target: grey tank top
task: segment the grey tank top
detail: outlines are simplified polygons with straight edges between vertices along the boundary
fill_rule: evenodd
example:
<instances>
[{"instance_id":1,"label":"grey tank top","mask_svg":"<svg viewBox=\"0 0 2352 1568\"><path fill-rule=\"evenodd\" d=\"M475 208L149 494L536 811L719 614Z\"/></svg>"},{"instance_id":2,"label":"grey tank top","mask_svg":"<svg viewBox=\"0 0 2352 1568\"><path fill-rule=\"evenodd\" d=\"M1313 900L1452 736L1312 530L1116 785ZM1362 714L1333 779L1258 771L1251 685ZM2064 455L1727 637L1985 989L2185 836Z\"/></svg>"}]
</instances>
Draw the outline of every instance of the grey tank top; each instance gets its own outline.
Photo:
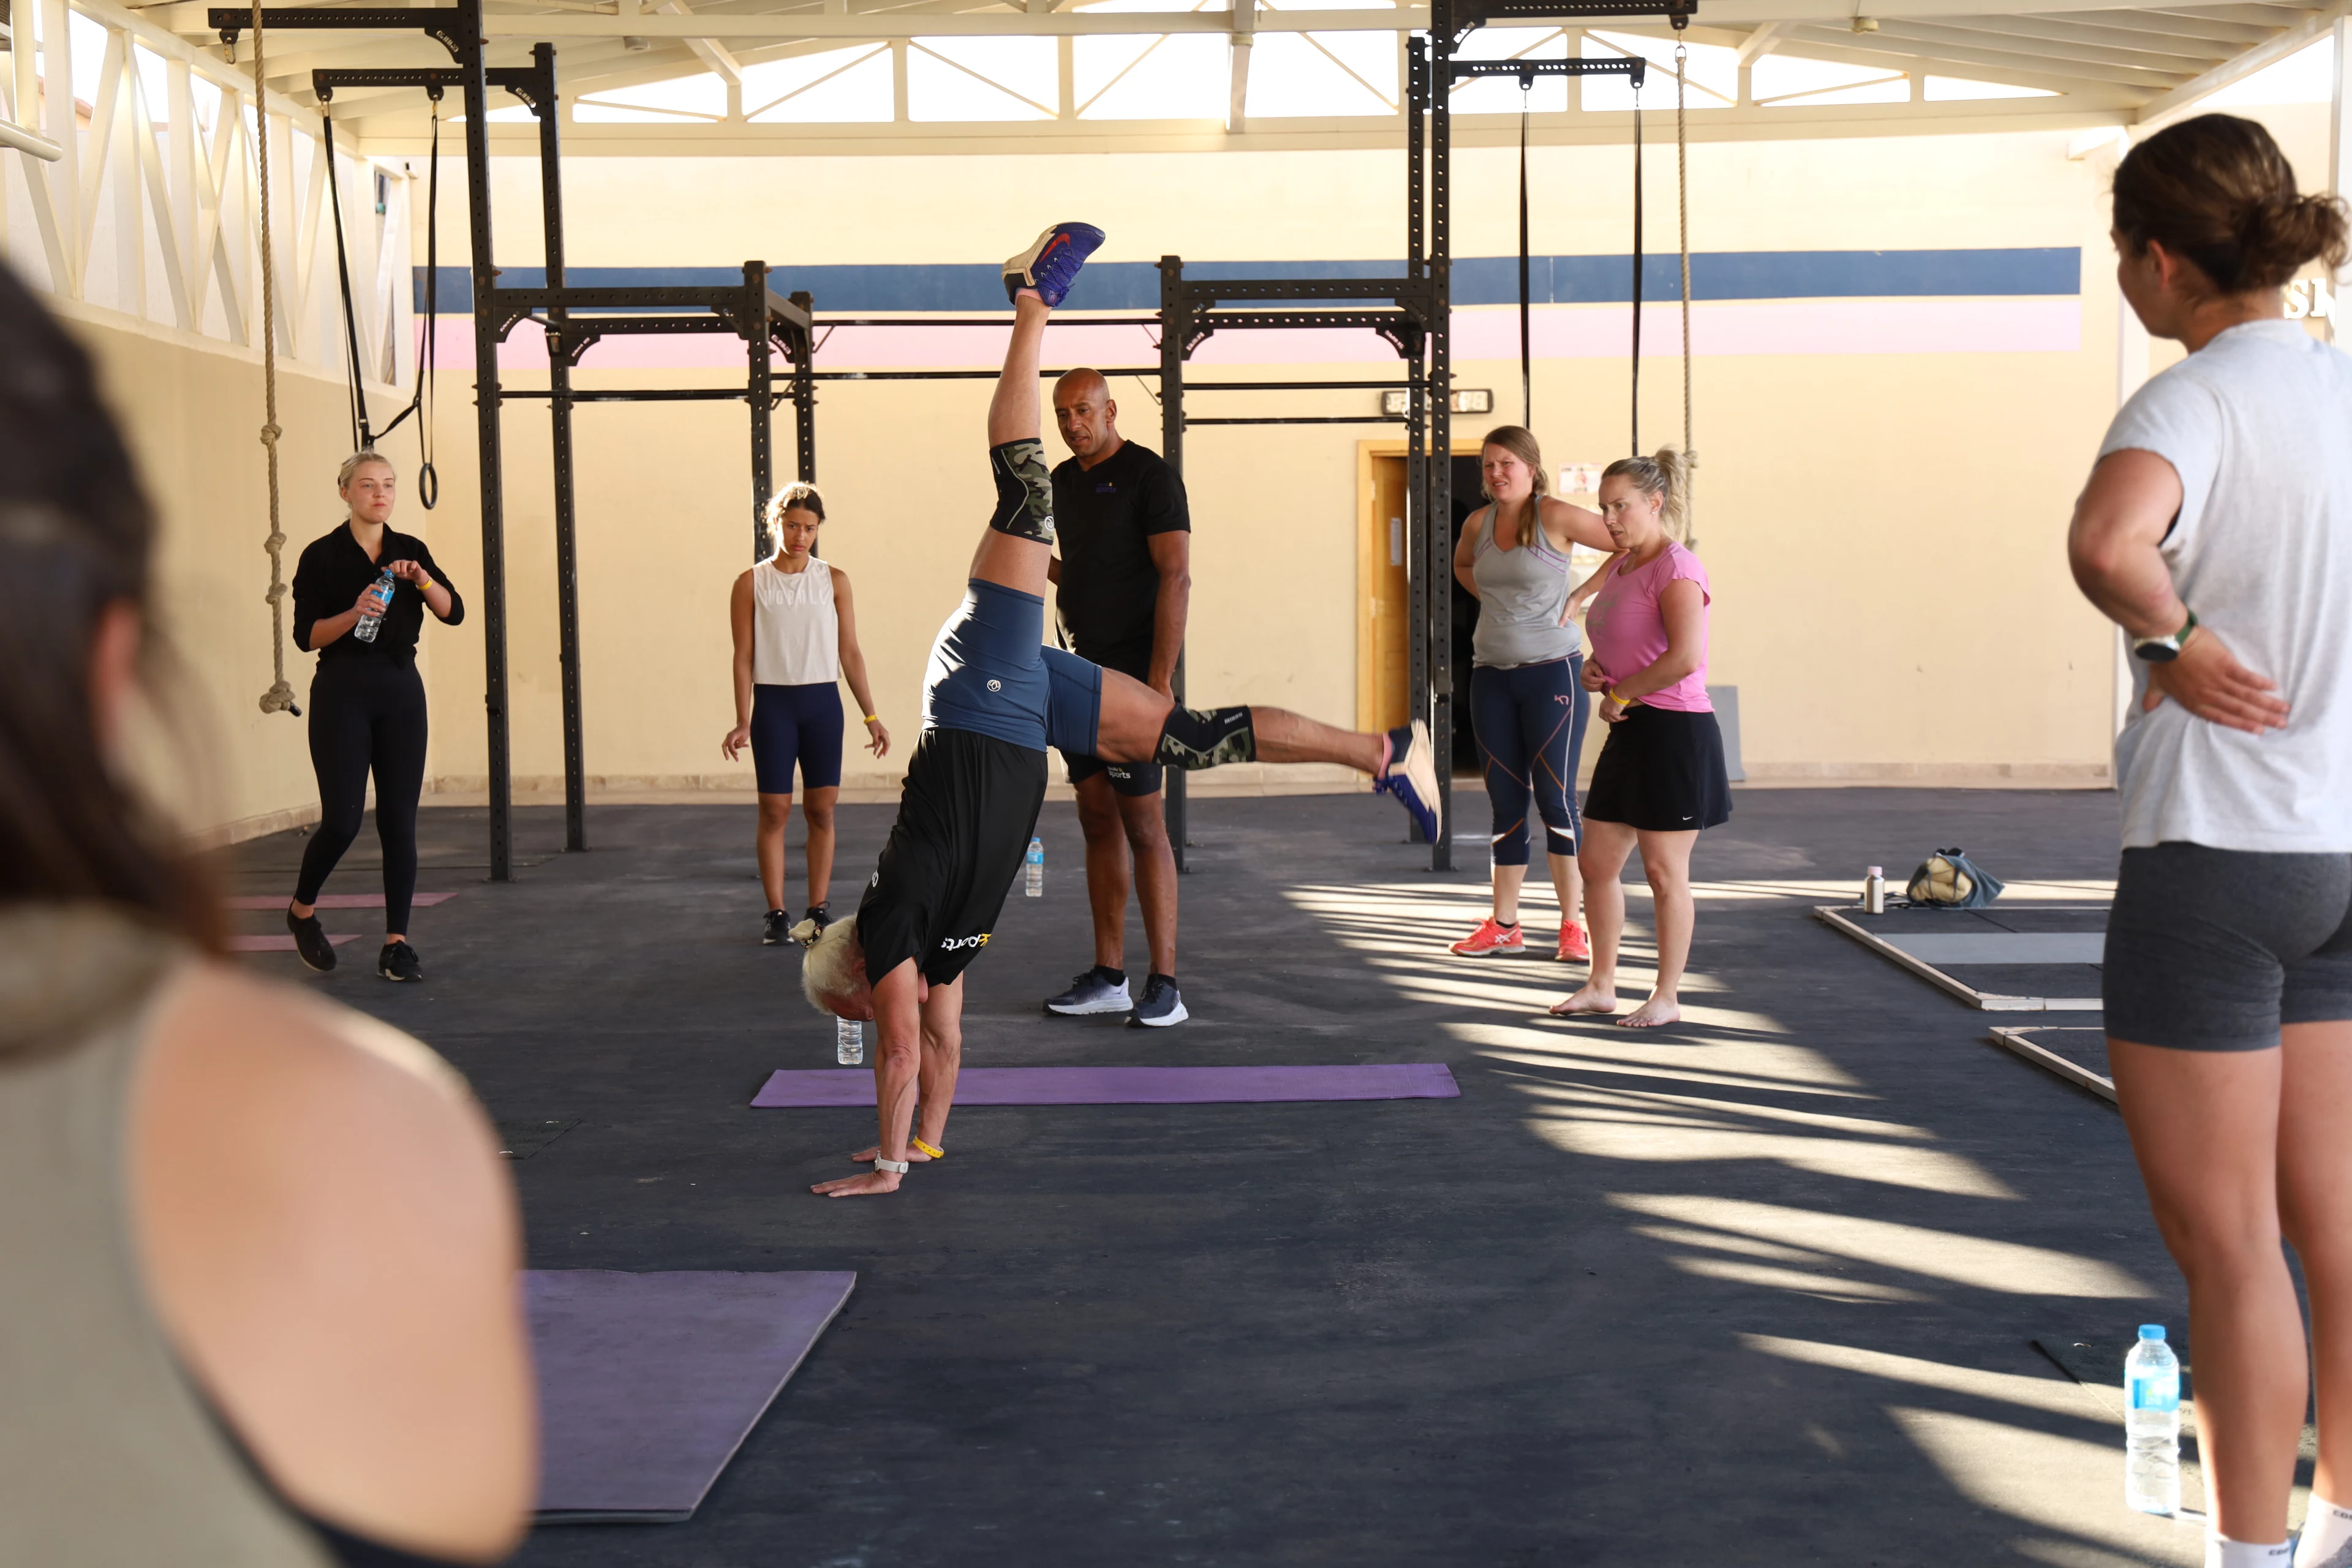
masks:
<instances>
[{"instance_id":1,"label":"grey tank top","mask_svg":"<svg viewBox=\"0 0 2352 1568\"><path fill-rule=\"evenodd\" d=\"M156 997L184 954L173 942L101 906L0 905L0 1563L117 1568L331 1568L333 1561L316 1535L268 1491L228 1438L167 1342L146 1296L133 1245L126 1166L126 1114Z\"/></svg>"},{"instance_id":2,"label":"grey tank top","mask_svg":"<svg viewBox=\"0 0 2352 1568\"><path fill-rule=\"evenodd\" d=\"M1578 626L1559 624L1571 589L1570 561L1552 547L1538 526L1533 544L1506 550L1496 547L1494 536L1496 508L1490 504L1479 517L1472 572L1480 596L1480 612L1474 636L1474 661L1484 667L1509 667L1554 661L1581 652L1581 632Z\"/></svg>"}]
</instances>

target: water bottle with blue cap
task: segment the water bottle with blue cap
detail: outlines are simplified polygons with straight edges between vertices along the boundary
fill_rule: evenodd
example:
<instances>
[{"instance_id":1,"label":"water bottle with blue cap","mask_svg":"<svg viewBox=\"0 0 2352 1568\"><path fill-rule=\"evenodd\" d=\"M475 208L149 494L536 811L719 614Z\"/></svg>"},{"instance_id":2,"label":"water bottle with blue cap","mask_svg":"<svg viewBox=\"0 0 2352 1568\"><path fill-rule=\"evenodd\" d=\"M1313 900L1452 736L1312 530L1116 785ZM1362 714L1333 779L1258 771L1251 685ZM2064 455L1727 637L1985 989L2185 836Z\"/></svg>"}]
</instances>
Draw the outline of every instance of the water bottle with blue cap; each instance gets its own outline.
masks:
<instances>
[{"instance_id":1,"label":"water bottle with blue cap","mask_svg":"<svg viewBox=\"0 0 2352 1568\"><path fill-rule=\"evenodd\" d=\"M2151 1324L2139 1327L2138 1339L2126 1357L2125 1384L2127 1449L2125 1500L2133 1510L2168 1517L2179 1512L2180 1501L2179 1451L2180 1364L2167 1342L2164 1326Z\"/></svg>"}]
</instances>

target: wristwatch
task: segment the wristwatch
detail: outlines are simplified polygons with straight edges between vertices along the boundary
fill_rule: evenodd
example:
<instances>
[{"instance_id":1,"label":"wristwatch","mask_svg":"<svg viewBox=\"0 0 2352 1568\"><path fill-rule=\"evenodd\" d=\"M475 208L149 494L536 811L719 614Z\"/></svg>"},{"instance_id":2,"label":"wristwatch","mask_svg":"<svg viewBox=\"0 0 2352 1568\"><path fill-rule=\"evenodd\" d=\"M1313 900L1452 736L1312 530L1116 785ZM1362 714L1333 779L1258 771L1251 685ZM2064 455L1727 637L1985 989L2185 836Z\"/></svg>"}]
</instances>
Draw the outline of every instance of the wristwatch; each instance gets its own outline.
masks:
<instances>
[{"instance_id":1,"label":"wristwatch","mask_svg":"<svg viewBox=\"0 0 2352 1568\"><path fill-rule=\"evenodd\" d=\"M2168 662L2177 659L2194 630L2200 624L2193 609L2189 609L2185 624L2174 633L2161 637L2137 637L2132 640L2132 651L2137 658L2152 662Z\"/></svg>"}]
</instances>

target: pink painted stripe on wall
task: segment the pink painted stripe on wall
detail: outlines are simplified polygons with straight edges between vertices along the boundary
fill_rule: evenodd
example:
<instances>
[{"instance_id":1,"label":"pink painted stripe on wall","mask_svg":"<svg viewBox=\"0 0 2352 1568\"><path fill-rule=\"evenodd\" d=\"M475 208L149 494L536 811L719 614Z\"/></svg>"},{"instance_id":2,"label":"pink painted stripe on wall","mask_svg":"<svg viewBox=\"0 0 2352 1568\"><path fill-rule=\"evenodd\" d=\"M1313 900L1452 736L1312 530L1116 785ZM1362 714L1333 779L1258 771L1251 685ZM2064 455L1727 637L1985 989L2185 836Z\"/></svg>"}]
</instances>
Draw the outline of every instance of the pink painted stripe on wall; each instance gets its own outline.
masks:
<instances>
[{"instance_id":1,"label":"pink painted stripe on wall","mask_svg":"<svg viewBox=\"0 0 2352 1568\"><path fill-rule=\"evenodd\" d=\"M1696 304L1691 312L1694 353L1701 356L2073 353L2081 347L2081 303L2074 298L1721 301ZM835 329L818 353L824 369L986 369L1001 359L1005 328L910 326ZM1282 329L1213 334L1193 354L1195 366L1397 363L1390 346L1370 332ZM583 363L583 371L740 371L746 360L739 339L704 334L679 337L617 336L595 345ZM1533 312L1532 335L1535 356L1546 360L1622 358L1630 349L1631 310L1624 306L1545 306ZM1159 353L1146 329L1075 323L1051 331L1043 354L1047 364L1152 365ZM1503 307L1458 310L1454 318L1455 361L1515 360L1518 352L1517 310ZM1643 357L1681 353L1680 306L1670 302L1643 307ZM542 336L525 328L502 347L499 363L504 371L545 371ZM440 336L437 364L451 371L473 368L471 337L453 331Z\"/></svg>"}]
</instances>

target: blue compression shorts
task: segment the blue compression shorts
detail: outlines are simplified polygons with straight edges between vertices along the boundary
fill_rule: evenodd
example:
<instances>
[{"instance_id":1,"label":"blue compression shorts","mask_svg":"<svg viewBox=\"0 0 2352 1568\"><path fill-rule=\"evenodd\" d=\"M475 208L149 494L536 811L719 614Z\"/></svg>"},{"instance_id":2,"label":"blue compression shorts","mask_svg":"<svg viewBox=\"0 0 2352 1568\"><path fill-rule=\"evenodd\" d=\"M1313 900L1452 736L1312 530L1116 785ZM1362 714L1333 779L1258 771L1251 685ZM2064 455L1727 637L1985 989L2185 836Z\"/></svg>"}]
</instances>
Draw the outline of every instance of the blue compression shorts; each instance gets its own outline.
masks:
<instances>
[{"instance_id":1,"label":"blue compression shorts","mask_svg":"<svg viewBox=\"0 0 2352 1568\"><path fill-rule=\"evenodd\" d=\"M1043 646L1045 606L1042 597L978 579L969 581L966 598L936 638L928 667L922 716L923 729L965 730L1041 752L1049 745L1089 754L1097 745L1102 679L1100 668L1063 650Z\"/></svg>"}]
</instances>

